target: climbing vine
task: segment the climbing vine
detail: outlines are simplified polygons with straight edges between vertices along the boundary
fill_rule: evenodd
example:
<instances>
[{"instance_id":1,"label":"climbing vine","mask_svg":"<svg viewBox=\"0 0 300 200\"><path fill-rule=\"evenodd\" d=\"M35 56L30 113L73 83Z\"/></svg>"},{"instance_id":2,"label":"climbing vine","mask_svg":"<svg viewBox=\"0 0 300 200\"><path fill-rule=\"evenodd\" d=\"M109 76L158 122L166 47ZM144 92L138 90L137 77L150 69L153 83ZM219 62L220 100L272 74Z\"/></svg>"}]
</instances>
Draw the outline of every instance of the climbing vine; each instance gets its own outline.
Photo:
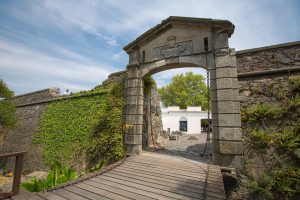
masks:
<instances>
[{"instance_id":1,"label":"climbing vine","mask_svg":"<svg viewBox=\"0 0 300 200\"><path fill-rule=\"evenodd\" d=\"M33 141L34 145L41 145L43 148L43 154L44 162L50 166L57 162L61 163L64 165L78 169L87 169L92 163L96 163L101 159L121 159L124 155L124 150L122 140L122 129L124 104L123 93L124 83L114 83L107 89L100 87L94 90L87 92L74 94L72 97L50 103L47 107L39 129Z\"/></svg>"}]
</instances>

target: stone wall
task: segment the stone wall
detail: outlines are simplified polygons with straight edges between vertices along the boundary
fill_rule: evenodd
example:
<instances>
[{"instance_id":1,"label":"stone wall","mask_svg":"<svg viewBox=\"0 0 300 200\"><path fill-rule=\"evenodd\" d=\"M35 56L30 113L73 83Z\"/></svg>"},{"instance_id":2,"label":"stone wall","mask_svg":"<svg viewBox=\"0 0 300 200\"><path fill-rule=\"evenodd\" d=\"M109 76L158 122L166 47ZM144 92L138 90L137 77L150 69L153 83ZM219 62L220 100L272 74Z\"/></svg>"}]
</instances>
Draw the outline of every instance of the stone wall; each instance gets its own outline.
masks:
<instances>
[{"instance_id":1,"label":"stone wall","mask_svg":"<svg viewBox=\"0 0 300 200\"><path fill-rule=\"evenodd\" d=\"M275 97L280 91L281 87L289 87L288 80L288 76L296 74L300 74L300 42L294 42L283 44L253 49L238 51L236 55L237 59L237 63L239 90L241 101L241 106L245 106L260 103L260 102L273 103L277 101Z\"/></svg>"},{"instance_id":2,"label":"stone wall","mask_svg":"<svg viewBox=\"0 0 300 200\"><path fill-rule=\"evenodd\" d=\"M155 85L148 94L145 94L144 99L144 114L143 121L144 119L143 128L143 141L142 145L144 149L148 147L156 147L160 146L161 138L161 137L163 133L163 129L161 112L160 101L160 97L156 87Z\"/></svg>"},{"instance_id":3,"label":"stone wall","mask_svg":"<svg viewBox=\"0 0 300 200\"><path fill-rule=\"evenodd\" d=\"M14 152L19 151L27 151L27 154L24 159L23 171L43 170L47 169L43 162L42 153L42 147L34 147L31 142L39 126L39 124L45 111L46 103L60 96L59 88L50 88L48 89L42 90L18 96L14 97L11 101L17 106L16 113L18 120L18 127L15 129L6 133L1 146L0 151L2 153ZM10 160L7 164L8 168L14 166L13 160Z\"/></svg>"}]
</instances>

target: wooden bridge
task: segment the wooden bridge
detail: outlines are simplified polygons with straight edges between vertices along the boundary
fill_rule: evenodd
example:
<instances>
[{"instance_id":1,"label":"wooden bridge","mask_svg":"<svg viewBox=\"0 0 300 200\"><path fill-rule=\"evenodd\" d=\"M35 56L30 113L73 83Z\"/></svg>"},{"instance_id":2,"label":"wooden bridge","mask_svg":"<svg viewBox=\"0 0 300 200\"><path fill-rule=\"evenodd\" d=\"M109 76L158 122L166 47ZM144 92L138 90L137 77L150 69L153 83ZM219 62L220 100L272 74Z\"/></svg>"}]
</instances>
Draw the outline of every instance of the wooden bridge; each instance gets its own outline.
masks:
<instances>
[{"instance_id":1,"label":"wooden bridge","mask_svg":"<svg viewBox=\"0 0 300 200\"><path fill-rule=\"evenodd\" d=\"M160 199L164 200L177 199L186 199L221 200L226 199L224 189L221 172L219 166L211 165L189 159L173 156L146 152L141 154L129 157L120 165L106 172L99 175L80 180L71 184L60 187L53 190L42 193L31 193L21 190L19 194L10 198L14 200L23 200L27 199L32 200L85 200L90 199L94 200L103 199L123 200L136 199L141 200Z\"/></svg>"}]
</instances>

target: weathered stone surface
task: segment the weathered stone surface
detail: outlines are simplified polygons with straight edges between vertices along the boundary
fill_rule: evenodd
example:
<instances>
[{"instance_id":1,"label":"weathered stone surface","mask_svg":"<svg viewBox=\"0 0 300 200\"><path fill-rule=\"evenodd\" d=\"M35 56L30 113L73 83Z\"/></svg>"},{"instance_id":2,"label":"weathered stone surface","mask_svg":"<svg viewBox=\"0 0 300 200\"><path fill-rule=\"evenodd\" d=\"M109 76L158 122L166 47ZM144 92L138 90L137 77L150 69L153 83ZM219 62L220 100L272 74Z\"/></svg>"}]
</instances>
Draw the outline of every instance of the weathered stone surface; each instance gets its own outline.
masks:
<instances>
[{"instance_id":1,"label":"weathered stone surface","mask_svg":"<svg viewBox=\"0 0 300 200\"><path fill-rule=\"evenodd\" d=\"M236 58L235 56L231 56L229 53L228 55L216 57L216 68L231 67L235 67L237 66L236 62Z\"/></svg>"},{"instance_id":2,"label":"weathered stone surface","mask_svg":"<svg viewBox=\"0 0 300 200\"><path fill-rule=\"evenodd\" d=\"M138 79L134 78L135 79L127 79L125 82L125 88L130 88L143 87L144 85L143 86L143 81L142 79Z\"/></svg>"},{"instance_id":3,"label":"weathered stone surface","mask_svg":"<svg viewBox=\"0 0 300 200\"><path fill-rule=\"evenodd\" d=\"M129 115L131 114L126 114L125 117L125 123L130 125L134 125L134 124L138 125L142 125L143 123L143 115L141 114L139 115L135 114Z\"/></svg>"},{"instance_id":4,"label":"weathered stone surface","mask_svg":"<svg viewBox=\"0 0 300 200\"><path fill-rule=\"evenodd\" d=\"M242 155L243 153L243 144L240 140L239 142L233 141L218 141L219 145L219 153L224 154L238 154Z\"/></svg>"},{"instance_id":5,"label":"weathered stone surface","mask_svg":"<svg viewBox=\"0 0 300 200\"><path fill-rule=\"evenodd\" d=\"M130 78L140 78L140 70L136 69L129 69L128 72L127 77Z\"/></svg>"},{"instance_id":6,"label":"weathered stone surface","mask_svg":"<svg viewBox=\"0 0 300 200\"><path fill-rule=\"evenodd\" d=\"M300 51L300 42L293 42L289 43L259 48L240 51L237 52L236 57L237 57L238 73L252 72L257 71L263 71L267 70L284 68L289 67L299 66L297 55Z\"/></svg>"},{"instance_id":7,"label":"weathered stone surface","mask_svg":"<svg viewBox=\"0 0 300 200\"><path fill-rule=\"evenodd\" d=\"M241 125L241 118L240 114L219 114L217 115L218 117L218 126L223 126L236 127L240 127Z\"/></svg>"},{"instance_id":8,"label":"weathered stone surface","mask_svg":"<svg viewBox=\"0 0 300 200\"><path fill-rule=\"evenodd\" d=\"M235 68L229 67L225 67L227 68L217 68L216 71L216 76L217 80L219 78L236 78L237 76L237 68L233 67Z\"/></svg>"},{"instance_id":9,"label":"weathered stone surface","mask_svg":"<svg viewBox=\"0 0 300 200\"><path fill-rule=\"evenodd\" d=\"M216 153L215 151L214 155L215 161L214 159L214 164L222 166L235 168L242 169L243 169L244 164L243 160L243 156L239 155L234 155L224 154Z\"/></svg>"},{"instance_id":10,"label":"weathered stone surface","mask_svg":"<svg viewBox=\"0 0 300 200\"><path fill-rule=\"evenodd\" d=\"M226 33L215 33L214 36L215 39L214 42L215 40L214 44L214 48L217 49L223 48L227 48L229 47L228 42L228 34Z\"/></svg>"},{"instance_id":11,"label":"weathered stone surface","mask_svg":"<svg viewBox=\"0 0 300 200\"><path fill-rule=\"evenodd\" d=\"M128 104L143 105L144 105L144 100L143 96L126 96L125 99L125 103Z\"/></svg>"},{"instance_id":12,"label":"weathered stone surface","mask_svg":"<svg viewBox=\"0 0 300 200\"><path fill-rule=\"evenodd\" d=\"M241 128L227 127L214 127L213 132L213 139L220 140L237 141L242 141L243 137L242 136L242 132Z\"/></svg>"},{"instance_id":13,"label":"weathered stone surface","mask_svg":"<svg viewBox=\"0 0 300 200\"><path fill-rule=\"evenodd\" d=\"M137 134L139 135L143 133L143 125L139 125L125 124L126 127L124 128L126 129L125 132L127 134Z\"/></svg>"},{"instance_id":14,"label":"weathered stone surface","mask_svg":"<svg viewBox=\"0 0 300 200\"><path fill-rule=\"evenodd\" d=\"M127 144L125 143L126 150L127 154L138 154L142 153L142 145L140 144Z\"/></svg>"},{"instance_id":15,"label":"weathered stone surface","mask_svg":"<svg viewBox=\"0 0 300 200\"><path fill-rule=\"evenodd\" d=\"M142 144L142 135L140 134L141 135L133 134L135 135L131 134L125 134L124 141L126 144Z\"/></svg>"},{"instance_id":16,"label":"weathered stone surface","mask_svg":"<svg viewBox=\"0 0 300 200\"><path fill-rule=\"evenodd\" d=\"M127 97L128 96L137 96L137 95L141 97L143 97L143 87L139 87L137 88L127 88L125 92L125 96Z\"/></svg>"},{"instance_id":17,"label":"weathered stone surface","mask_svg":"<svg viewBox=\"0 0 300 200\"><path fill-rule=\"evenodd\" d=\"M240 102L236 101L237 102L231 101L219 101L217 102L213 102L212 104L213 108L212 109L212 113L226 113L230 114L235 113L239 114L240 112Z\"/></svg>"},{"instance_id":18,"label":"weathered stone surface","mask_svg":"<svg viewBox=\"0 0 300 200\"><path fill-rule=\"evenodd\" d=\"M128 104L126 105L125 106L125 110L126 114L139 114L139 115L143 114L143 107L142 105Z\"/></svg>"},{"instance_id":19,"label":"weathered stone surface","mask_svg":"<svg viewBox=\"0 0 300 200\"><path fill-rule=\"evenodd\" d=\"M238 82L237 78L218 78L220 79L216 79L216 88L219 89L231 89L238 88Z\"/></svg>"}]
</instances>

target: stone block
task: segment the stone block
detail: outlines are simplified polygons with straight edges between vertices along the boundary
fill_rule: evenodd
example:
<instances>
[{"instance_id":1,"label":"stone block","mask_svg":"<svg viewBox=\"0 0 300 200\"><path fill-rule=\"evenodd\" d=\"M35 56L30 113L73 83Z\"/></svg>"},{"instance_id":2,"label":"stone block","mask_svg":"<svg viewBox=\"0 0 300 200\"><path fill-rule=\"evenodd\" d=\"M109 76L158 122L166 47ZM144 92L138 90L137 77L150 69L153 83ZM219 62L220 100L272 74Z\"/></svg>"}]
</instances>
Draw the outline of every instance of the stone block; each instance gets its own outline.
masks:
<instances>
[{"instance_id":1,"label":"stone block","mask_svg":"<svg viewBox=\"0 0 300 200\"><path fill-rule=\"evenodd\" d=\"M132 88L141 87L145 86L142 84L144 84L143 79L130 78L132 79L127 79L125 82L125 88Z\"/></svg>"},{"instance_id":2,"label":"stone block","mask_svg":"<svg viewBox=\"0 0 300 200\"><path fill-rule=\"evenodd\" d=\"M126 134L132 134L132 135L136 134L140 135L138 134L142 134L143 130L143 125L139 125L125 124L124 129L126 130L124 130Z\"/></svg>"},{"instance_id":3,"label":"stone block","mask_svg":"<svg viewBox=\"0 0 300 200\"><path fill-rule=\"evenodd\" d=\"M129 134L125 134L124 140L125 144L142 144L142 135L135 135Z\"/></svg>"},{"instance_id":4,"label":"stone block","mask_svg":"<svg viewBox=\"0 0 300 200\"><path fill-rule=\"evenodd\" d=\"M215 80L216 78L216 69L211 69L210 71L209 69L210 79L211 80Z\"/></svg>"},{"instance_id":5,"label":"stone block","mask_svg":"<svg viewBox=\"0 0 300 200\"><path fill-rule=\"evenodd\" d=\"M138 154L142 153L142 145L140 144L125 144L127 154L129 155L134 154Z\"/></svg>"},{"instance_id":6,"label":"stone block","mask_svg":"<svg viewBox=\"0 0 300 200\"><path fill-rule=\"evenodd\" d=\"M140 70L138 69L129 69L128 71L127 78L140 78Z\"/></svg>"},{"instance_id":7,"label":"stone block","mask_svg":"<svg viewBox=\"0 0 300 200\"><path fill-rule=\"evenodd\" d=\"M217 90L210 90L210 99L212 102L217 101Z\"/></svg>"},{"instance_id":8,"label":"stone block","mask_svg":"<svg viewBox=\"0 0 300 200\"><path fill-rule=\"evenodd\" d=\"M216 101L212 101L211 104L211 113L217 114L218 112L218 103Z\"/></svg>"},{"instance_id":9,"label":"stone block","mask_svg":"<svg viewBox=\"0 0 300 200\"><path fill-rule=\"evenodd\" d=\"M219 89L221 90L217 90L216 93L217 97L217 101L238 101L238 97L239 93L238 94L238 89Z\"/></svg>"},{"instance_id":10,"label":"stone block","mask_svg":"<svg viewBox=\"0 0 300 200\"><path fill-rule=\"evenodd\" d=\"M237 89L238 87L238 79L236 78L218 78L220 79L216 79L216 88L219 89Z\"/></svg>"},{"instance_id":11,"label":"stone block","mask_svg":"<svg viewBox=\"0 0 300 200\"><path fill-rule=\"evenodd\" d=\"M129 64L137 64L138 62L138 51L133 51L129 52Z\"/></svg>"},{"instance_id":12,"label":"stone block","mask_svg":"<svg viewBox=\"0 0 300 200\"><path fill-rule=\"evenodd\" d=\"M226 113L231 114L235 113L240 114L240 102L228 101L219 101L217 102L213 102L213 104L212 104L214 108L212 109L212 113Z\"/></svg>"},{"instance_id":13,"label":"stone block","mask_svg":"<svg viewBox=\"0 0 300 200\"><path fill-rule=\"evenodd\" d=\"M237 154L242 155L243 153L243 143L240 141L218 141L219 143L219 153L224 154Z\"/></svg>"},{"instance_id":14,"label":"stone block","mask_svg":"<svg viewBox=\"0 0 300 200\"><path fill-rule=\"evenodd\" d=\"M141 96L142 98L143 94L143 87L140 87L136 88L126 88L125 93L126 98L128 96Z\"/></svg>"},{"instance_id":15,"label":"stone block","mask_svg":"<svg viewBox=\"0 0 300 200\"><path fill-rule=\"evenodd\" d=\"M218 114L212 114L212 126L218 126L219 125L218 120Z\"/></svg>"},{"instance_id":16,"label":"stone block","mask_svg":"<svg viewBox=\"0 0 300 200\"><path fill-rule=\"evenodd\" d=\"M229 55L220 56L216 57L215 60L216 64L216 68L229 67L235 67L237 66L236 61L236 57L234 56L232 56L228 54Z\"/></svg>"},{"instance_id":17,"label":"stone block","mask_svg":"<svg viewBox=\"0 0 300 200\"><path fill-rule=\"evenodd\" d=\"M217 90L217 88L216 79L211 79L210 82L210 90L212 91Z\"/></svg>"},{"instance_id":18,"label":"stone block","mask_svg":"<svg viewBox=\"0 0 300 200\"><path fill-rule=\"evenodd\" d=\"M237 127L213 127L213 139L219 140L236 141L242 141L242 132L241 128Z\"/></svg>"},{"instance_id":19,"label":"stone block","mask_svg":"<svg viewBox=\"0 0 300 200\"><path fill-rule=\"evenodd\" d=\"M239 113L235 114L217 114L218 120L218 126L222 126L237 127L241 127L241 117Z\"/></svg>"},{"instance_id":20,"label":"stone block","mask_svg":"<svg viewBox=\"0 0 300 200\"><path fill-rule=\"evenodd\" d=\"M243 169L244 165L244 160L242 155L230 155L226 154L214 153L214 164L225 167L230 167L239 169Z\"/></svg>"},{"instance_id":21,"label":"stone block","mask_svg":"<svg viewBox=\"0 0 300 200\"><path fill-rule=\"evenodd\" d=\"M215 33L214 36L214 48L217 49L223 48L227 48L229 47L228 42L228 34L226 33Z\"/></svg>"},{"instance_id":22,"label":"stone block","mask_svg":"<svg viewBox=\"0 0 300 200\"><path fill-rule=\"evenodd\" d=\"M125 113L126 115L131 114L137 114L142 115L143 113L143 107L142 105L128 104L125 106Z\"/></svg>"},{"instance_id":23,"label":"stone block","mask_svg":"<svg viewBox=\"0 0 300 200\"><path fill-rule=\"evenodd\" d=\"M144 103L144 101L143 96L126 96L125 99L125 104L130 104L139 105L143 105Z\"/></svg>"},{"instance_id":24,"label":"stone block","mask_svg":"<svg viewBox=\"0 0 300 200\"><path fill-rule=\"evenodd\" d=\"M125 115L125 123L131 125L129 124L133 125L135 124L138 125L142 125L143 123L143 115Z\"/></svg>"},{"instance_id":25,"label":"stone block","mask_svg":"<svg viewBox=\"0 0 300 200\"><path fill-rule=\"evenodd\" d=\"M227 67L223 68L217 68L216 71L216 76L217 80L219 78L236 78L237 76L237 68L233 67Z\"/></svg>"}]
</instances>

